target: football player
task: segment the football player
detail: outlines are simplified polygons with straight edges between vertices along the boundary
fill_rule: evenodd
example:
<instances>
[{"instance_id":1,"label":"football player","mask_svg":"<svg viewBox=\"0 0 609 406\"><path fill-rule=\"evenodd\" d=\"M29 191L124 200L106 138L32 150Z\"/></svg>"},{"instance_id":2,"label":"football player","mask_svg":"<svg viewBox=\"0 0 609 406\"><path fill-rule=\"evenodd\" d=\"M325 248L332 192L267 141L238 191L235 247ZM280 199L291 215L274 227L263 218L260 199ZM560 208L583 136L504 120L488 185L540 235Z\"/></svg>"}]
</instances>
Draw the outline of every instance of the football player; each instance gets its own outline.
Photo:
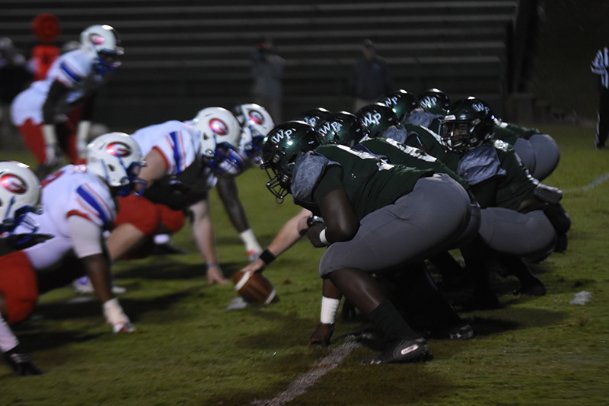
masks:
<instances>
[{"instance_id":1,"label":"football player","mask_svg":"<svg viewBox=\"0 0 609 406\"><path fill-rule=\"evenodd\" d=\"M494 126L493 115L487 105L474 97L469 97L454 104L443 121L442 136L446 146L445 162L466 181L481 207L480 241L470 249L468 268L482 269L472 264L488 260L490 256L499 256L509 264L510 271L520 279L521 292L533 295L545 295L545 286L532 275L521 258L526 257L542 258L558 248L565 249L566 234L570 226L570 218L559 203L562 196L562 191L542 184L531 176L509 144L493 138ZM479 290L482 303L492 304L497 300L488 295L488 286L481 275L477 280L481 283ZM488 245L493 252L483 248ZM479 274L485 273L480 269Z\"/></svg>"},{"instance_id":2,"label":"football player","mask_svg":"<svg viewBox=\"0 0 609 406\"><path fill-rule=\"evenodd\" d=\"M0 257L0 268L6 277L16 281L4 292L5 305L9 322L19 322L28 317L34 308L38 295L67 284L86 273L93 283L96 295L101 303L104 316L114 333L129 333L135 330L129 318L124 312L117 298L113 296L110 269L111 263L106 253L103 232L111 227L116 214L115 196L129 193L138 181L137 175L143 164L140 149L126 133L110 133L101 136L88 145L87 165L68 165L53 173L43 181L42 213L29 213L28 222L18 225L15 234L28 234L32 224L36 224L38 232L54 237L48 240L24 249Z\"/></svg>"},{"instance_id":3,"label":"football player","mask_svg":"<svg viewBox=\"0 0 609 406\"><path fill-rule=\"evenodd\" d=\"M183 227L185 214L189 214L194 239L207 264L207 280L211 283L223 283L227 282L217 261L214 235L208 205L209 182L226 174L235 175L243 169L243 159L237 150L241 135L241 128L238 121L230 111L220 107L210 107L201 110L193 120L186 122L174 120L140 129L131 136L145 155L147 166L141 170L140 176L146 183L146 189L142 196L134 193L119 200L120 209L113 229L107 241L110 257L116 261L131 253L160 231L174 233Z\"/></svg>"},{"instance_id":4,"label":"football player","mask_svg":"<svg viewBox=\"0 0 609 406\"><path fill-rule=\"evenodd\" d=\"M315 246L329 246L320 262L321 277L328 280L352 303L382 330L389 343L386 350L372 362L417 362L431 357L426 341L410 327L383 293L371 274L400 265L431 253L438 247L450 243L460 232L464 219L469 218L471 209L467 192L447 175L387 163L372 155L335 145L320 146L315 132L305 122L290 122L275 127L267 137L263 150L263 166L269 175L268 188L280 202L291 192L297 204L324 218L324 224L316 224L309 228L308 235ZM422 236L420 230L442 230ZM444 207L450 201L450 208ZM434 212L438 217L430 216ZM409 239L416 234L417 238Z\"/></svg>"},{"instance_id":5,"label":"football player","mask_svg":"<svg viewBox=\"0 0 609 406\"><path fill-rule=\"evenodd\" d=\"M38 179L28 166L14 161L0 162L0 258L5 255L21 248L23 242L29 243L30 238L35 236L31 233L18 235L14 234L15 228L21 224L29 212L40 212L40 185ZM24 350L10 328L8 323L15 320L20 312L19 307L20 303L19 297L12 294L15 285L25 284L35 288L35 277L31 272L17 273L11 272L9 268L1 267L0 272L0 350L4 355L5 360L16 375L37 375L41 373Z\"/></svg>"},{"instance_id":6,"label":"football player","mask_svg":"<svg viewBox=\"0 0 609 406\"><path fill-rule=\"evenodd\" d=\"M253 103L248 103L235 106L233 111L241 126L242 132L238 150L243 160L243 168L236 173L229 173L225 171L220 174L210 173L207 183L215 187L222 202L229 219L238 233L244 245L246 253L250 262L255 260L263 250L250 226L243 205L240 200L235 177L250 167L259 166L262 146L265 135L273 128L274 124L270 115L264 107ZM159 238L164 243L158 244L155 248L165 245L164 252L174 253L179 251L168 244L169 234L156 234L155 239L155 244Z\"/></svg>"},{"instance_id":7,"label":"football player","mask_svg":"<svg viewBox=\"0 0 609 406\"><path fill-rule=\"evenodd\" d=\"M54 61L45 79L32 83L30 87L19 94L12 103L11 110L12 121L18 128L28 149L32 152L39 166L37 170L41 178L60 165L62 153L66 155L70 163L80 163L84 161L96 93L107 81L110 76L121 64L120 60L124 52L116 31L110 25L93 25L84 30L81 34L80 48L62 55Z\"/></svg>"}]
</instances>

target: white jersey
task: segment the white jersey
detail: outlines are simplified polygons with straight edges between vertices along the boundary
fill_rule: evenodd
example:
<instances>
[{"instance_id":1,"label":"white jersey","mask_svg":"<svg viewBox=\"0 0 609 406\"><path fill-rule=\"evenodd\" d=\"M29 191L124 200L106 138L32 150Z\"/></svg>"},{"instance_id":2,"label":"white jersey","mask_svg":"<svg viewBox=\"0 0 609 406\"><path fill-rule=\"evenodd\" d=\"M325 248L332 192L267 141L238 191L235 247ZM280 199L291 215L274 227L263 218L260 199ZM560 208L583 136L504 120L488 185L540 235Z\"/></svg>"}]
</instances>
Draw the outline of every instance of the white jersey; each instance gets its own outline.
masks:
<instances>
[{"instance_id":1,"label":"white jersey","mask_svg":"<svg viewBox=\"0 0 609 406\"><path fill-rule=\"evenodd\" d=\"M43 120L43 113L42 109L53 82L57 80L71 90L57 108L56 113L58 122L66 119L62 116L69 112L73 105L103 84L104 78L93 70L93 58L80 48L62 55L54 61L49 70L45 79L34 82L17 96L11 105L11 117L14 124L19 126L31 118L34 124L41 124Z\"/></svg>"},{"instance_id":2,"label":"white jersey","mask_svg":"<svg viewBox=\"0 0 609 406\"><path fill-rule=\"evenodd\" d=\"M183 122L175 120L171 120L160 124L153 125L139 129L132 136L138 144L144 156L154 149L160 153L164 160L167 168L166 175L178 175L194 162L199 152L202 137L200 131L193 126Z\"/></svg>"},{"instance_id":3,"label":"white jersey","mask_svg":"<svg viewBox=\"0 0 609 406\"><path fill-rule=\"evenodd\" d=\"M117 209L109 188L99 176L87 172L84 165L68 165L43 180L42 199L43 214L29 214L30 218L39 225L38 233L54 235L54 238L26 249L25 252L35 269L45 269L60 262L65 255L72 251L75 243L70 234L68 224L68 218L72 216L78 216L95 224L99 230L100 236L104 230L110 229L115 218ZM21 232L28 232L24 228ZM19 227L16 232L20 232Z\"/></svg>"}]
</instances>

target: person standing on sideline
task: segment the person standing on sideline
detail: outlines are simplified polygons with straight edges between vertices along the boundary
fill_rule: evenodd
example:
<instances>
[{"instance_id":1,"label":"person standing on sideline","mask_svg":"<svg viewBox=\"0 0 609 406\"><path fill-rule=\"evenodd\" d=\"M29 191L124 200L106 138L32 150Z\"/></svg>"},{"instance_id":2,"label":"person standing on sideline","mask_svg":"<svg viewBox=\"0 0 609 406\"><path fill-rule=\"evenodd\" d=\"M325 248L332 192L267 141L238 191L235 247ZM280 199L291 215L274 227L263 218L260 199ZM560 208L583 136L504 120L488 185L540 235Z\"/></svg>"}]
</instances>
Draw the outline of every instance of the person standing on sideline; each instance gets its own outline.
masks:
<instances>
[{"instance_id":1,"label":"person standing on sideline","mask_svg":"<svg viewBox=\"0 0 609 406\"><path fill-rule=\"evenodd\" d=\"M609 135L609 73L608 69L609 65L609 51L606 46L598 50L591 64L591 71L599 76L599 101L596 132L595 145L596 149L601 149L605 148L605 144Z\"/></svg>"},{"instance_id":2,"label":"person standing on sideline","mask_svg":"<svg viewBox=\"0 0 609 406\"><path fill-rule=\"evenodd\" d=\"M277 51L271 39L265 38L258 43L252 59L252 71L253 83L252 94L255 103L265 107L270 113L275 122L280 122L282 114L283 92L283 82L285 63L285 59L278 55Z\"/></svg>"},{"instance_id":3,"label":"person standing on sideline","mask_svg":"<svg viewBox=\"0 0 609 406\"><path fill-rule=\"evenodd\" d=\"M374 44L369 38L363 41L362 55L355 60L352 69L350 81L350 89L355 98L353 111L357 111L364 106L375 103L379 99L392 92L391 78L386 61L376 53L376 48Z\"/></svg>"}]
</instances>

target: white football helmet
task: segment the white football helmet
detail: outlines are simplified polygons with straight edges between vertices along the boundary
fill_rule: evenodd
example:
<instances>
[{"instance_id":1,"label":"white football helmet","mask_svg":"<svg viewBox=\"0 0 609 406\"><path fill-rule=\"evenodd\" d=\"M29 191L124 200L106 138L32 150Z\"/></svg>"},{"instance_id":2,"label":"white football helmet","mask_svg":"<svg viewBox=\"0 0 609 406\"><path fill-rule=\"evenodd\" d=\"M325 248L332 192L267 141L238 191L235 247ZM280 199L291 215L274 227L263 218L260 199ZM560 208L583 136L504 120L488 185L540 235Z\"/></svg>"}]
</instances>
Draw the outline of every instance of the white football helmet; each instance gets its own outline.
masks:
<instances>
[{"instance_id":1,"label":"white football helmet","mask_svg":"<svg viewBox=\"0 0 609 406\"><path fill-rule=\"evenodd\" d=\"M124 49L120 46L120 40L117 33L114 28L108 25L93 25L84 30L81 34L80 47L94 59L96 67L99 73L105 73L111 70L115 69L121 65L120 58L124 53Z\"/></svg>"},{"instance_id":2,"label":"white football helmet","mask_svg":"<svg viewBox=\"0 0 609 406\"><path fill-rule=\"evenodd\" d=\"M145 165L141 150L135 140L125 133L115 132L99 136L87 145L87 171L97 175L103 179L111 188L118 188L118 193L123 196L129 194L138 180L138 176L140 168Z\"/></svg>"},{"instance_id":3,"label":"white football helmet","mask_svg":"<svg viewBox=\"0 0 609 406\"><path fill-rule=\"evenodd\" d=\"M239 151L256 164L260 164L260 156L265 136L274 128L274 122L268 111L263 107L257 104L251 103L238 105L234 109L235 113L242 127L241 141L239 147Z\"/></svg>"},{"instance_id":4,"label":"white football helmet","mask_svg":"<svg viewBox=\"0 0 609 406\"><path fill-rule=\"evenodd\" d=\"M27 213L32 212L40 213L41 209L40 205L41 187L38 179L35 174L31 171L27 165L14 161L0 162L0 233L9 232L15 229L15 227L22 223Z\"/></svg>"}]
</instances>

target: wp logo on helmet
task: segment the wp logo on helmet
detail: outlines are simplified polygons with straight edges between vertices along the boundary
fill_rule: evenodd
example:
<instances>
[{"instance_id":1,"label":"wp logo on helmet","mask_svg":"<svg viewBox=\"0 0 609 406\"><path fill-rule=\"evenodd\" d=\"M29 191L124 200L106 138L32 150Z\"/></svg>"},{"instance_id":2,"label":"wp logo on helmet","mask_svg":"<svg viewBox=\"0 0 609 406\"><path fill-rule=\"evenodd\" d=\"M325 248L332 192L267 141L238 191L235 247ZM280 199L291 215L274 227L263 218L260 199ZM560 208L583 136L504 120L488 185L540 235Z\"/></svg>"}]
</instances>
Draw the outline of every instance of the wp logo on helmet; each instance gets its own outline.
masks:
<instances>
[{"instance_id":1,"label":"wp logo on helmet","mask_svg":"<svg viewBox=\"0 0 609 406\"><path fill-rule=\"evenodd\" d=\"M0 185L5 189L14 194L25 194L28 190L26 182L18 176L14 174L4 174L0 176Z\"/></svg>"},{"instance_id":2,"label":"wp logo on helmet","mask_svg":"<svg viewBox=\"0 0 609 406\"><path fill-rule=\"evenodd\" d=\"M288 129L286 130L282 129L278 129L276 133L271 136L270 138L273 143L278 143L283 139L287 137L289 137L294 133L294 129Z\"/></svg>"},{"instance_id":3,"label":"wp logo on helmet","mask_svg":"<svg viewBox=\"0 0 609 406\"><path fill-rule=\"evenodd\" d=\"M361 123L363 126L378 125L380 124L380 119L381 121L382 116L380 113L376 112L377 113L367 112L361 119Z\"/></svg>"},{"instance_id":4,"label":"wp logo on helmet","mask_svg":"<svg viewBox=\"0 0 609 406\"><path fill-rule=\"evenodd\" d=\"M127 157L127 156L131 155L132 151L130 147L130 146L121 142L111 142L113 143L108 144L106 148L107 153L110 155L121 158Z\"/></svg>"}]
</instances>

